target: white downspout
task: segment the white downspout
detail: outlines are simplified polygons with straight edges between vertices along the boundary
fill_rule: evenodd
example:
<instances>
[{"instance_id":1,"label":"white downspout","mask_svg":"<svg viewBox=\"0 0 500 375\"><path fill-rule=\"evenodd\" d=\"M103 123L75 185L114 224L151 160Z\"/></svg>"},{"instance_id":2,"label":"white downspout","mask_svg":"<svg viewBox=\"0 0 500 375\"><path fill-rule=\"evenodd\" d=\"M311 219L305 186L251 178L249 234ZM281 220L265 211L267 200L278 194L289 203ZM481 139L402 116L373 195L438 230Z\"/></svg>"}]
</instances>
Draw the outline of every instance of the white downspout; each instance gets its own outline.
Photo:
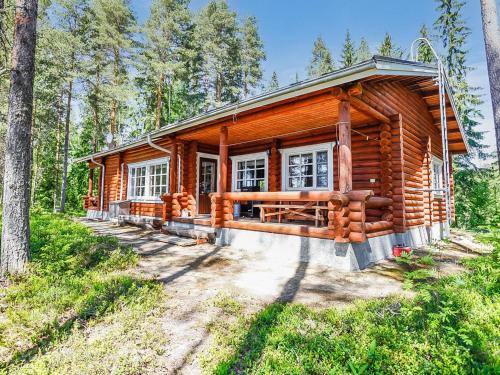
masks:
<instances>
[{"instance_id":1,"label":"white downspout","mask_svg":"<svg viewBox=\"0 0 500 375\"><path fill-rule=\"evenodd\" d=\"M103 216L103 201L104 191L105 171L105 165L97 162L97 161L94 160L93 156L91 156L90 159L93 163L101 167L102 168L101 181L101 189L100 200L100 204L101 220Z\"/></svg>"},{"instance_id":2,"label":"white downspout","mask_svg":"<svg viewBox=\"0 0 500 375\"><path fill-rule=\"evenodd\" d=\"M424 38L418 38L411 44L411 56L414 61L418 61L418 47L415 51L418 42L426 43L430 48L436 59L438 66L438 77L437 77L439 93L440 117L443 159L444 179L444 186L443 190L445 194L445 201L446 219L448 226L451 225L451 209L450 178L449 159L448 138L448 134L446 112L446 90L445 85L446 73L441 59L428 39Z\"/></svg>"},{"instance_id":3,"label":"white downspout","mask_svg":"<svg viewBox=\"0 0 500 375\"><path fill-rule=\"evenodd\" d=\"M123 178L124 168L124 164L122 161L121 165L121 169L120 184L120 194L119 201L122 201L123 199Z\"/></svg>"},{"instance_id":4,"label":"white downspout","mask_svg":"<svg viewBox=\"0 0 500 375\"><path fill-rule=\"evenodd\" d=\"M152 142L150 134L148 134L147 137L147 141L148 143L151 147L168 154L170 155L171 153L171 151L160 146Z\"/></svg>"},{"instance_id":5,"label":"white downspout","mask_svg":"<svg viewBox=\"0 0 500 375\"><path fill-rule=\"evenodd\" d=\"M171 151L160 146L152 142L151 137L149 133L147 136L147 141L148 143L151 147L168 154L169 156L171 155ZM170 159L168 164L169 168L168 171L169 175L168 177L170 180L170 168L172 168L171 161ZM173 187L170 186L170 183L169 185L169 190L172 191ZM176 166L173 167L176 168Z\"/></svg>"}]
</instances>

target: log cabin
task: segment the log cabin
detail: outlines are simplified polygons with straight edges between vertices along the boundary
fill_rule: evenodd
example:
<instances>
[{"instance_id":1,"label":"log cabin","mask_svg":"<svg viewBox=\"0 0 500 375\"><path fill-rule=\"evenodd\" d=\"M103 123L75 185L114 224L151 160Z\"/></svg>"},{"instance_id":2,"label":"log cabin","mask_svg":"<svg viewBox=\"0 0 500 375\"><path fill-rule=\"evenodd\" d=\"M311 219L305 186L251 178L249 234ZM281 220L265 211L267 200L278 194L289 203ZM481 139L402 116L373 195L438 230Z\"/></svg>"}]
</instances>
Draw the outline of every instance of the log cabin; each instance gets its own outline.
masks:
<instances>
[{"instance_id":1,"label":"log cabin","mask_svg":"<svg viewBox=\"0 0 500 375\"><path fill-rule=\"evenodd\" d=\"M454 217L454 201L451 162L453 155L467 153L467 141L455 107L452 91L446 80L438 85L438 67L417 62L375 56L370 60L207 112L148 133L130 142L75 160L88 163L89 171L88 193L83 199L88 218L159 226L165 232L191 236L246 250L255 249L280 252L284 257L296 250L303 260L320 263L341 270L362 269L379 260L391 256L393 245L418 246L427 242L444 238Z\"/></svg>"}]
</instances>

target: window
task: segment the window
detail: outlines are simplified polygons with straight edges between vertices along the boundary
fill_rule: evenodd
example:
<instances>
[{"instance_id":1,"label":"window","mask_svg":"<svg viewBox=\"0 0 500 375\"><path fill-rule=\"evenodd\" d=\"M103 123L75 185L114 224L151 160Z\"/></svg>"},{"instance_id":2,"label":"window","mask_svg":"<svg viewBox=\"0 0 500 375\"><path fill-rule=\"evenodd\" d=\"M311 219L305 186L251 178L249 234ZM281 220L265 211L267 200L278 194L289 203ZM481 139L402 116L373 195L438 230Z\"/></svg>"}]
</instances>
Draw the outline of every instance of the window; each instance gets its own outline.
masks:
<instances>
[{"instance_id":1,"label":"window","mask_svg":"<svg viewBox=\"0 0 500 375\"><path fill-rule=\"evenodd\" d=\"M232 161L232 191L241 191L242 188L248 187L259 186L260 191L267 191L267 153L260 153L256 154L251 154L231 157Z\"/></svg>"},{"instance_id":2,"label":"window","mask_svg":"<svg viewBox=\"0 0 500 375\"><path fill-rule=\"evenodd\" d=\"M157 159L141 163L137 163L129 165L129 176L128 199L149 200L159 200L160 196L168 192L169 188L169 158Z\"/></svg>"},{"instance_id":3,"label":"window","mask_svg":"<svg viewBox=\"0 0 500 375\"><path fill-rule=\"evenodd\" d=\"M283 156L283 182L284 190L333 190L332 149L332 144L327 144L315 145L291 149L282 150Z\"/></svg>"},{"instance_id":4,"label":"window","mask_svg":"<svg viewBox=\"0 0 500 375\"><path fill-rule=\"evenodd\" d=\"M432 172L432 188L436 190L441 189L443 189L443 161L433 155L431 164ZM434 193L436 194L440 194L443 192L439 191L435 191Z\"/></svg>"}]
</instances>

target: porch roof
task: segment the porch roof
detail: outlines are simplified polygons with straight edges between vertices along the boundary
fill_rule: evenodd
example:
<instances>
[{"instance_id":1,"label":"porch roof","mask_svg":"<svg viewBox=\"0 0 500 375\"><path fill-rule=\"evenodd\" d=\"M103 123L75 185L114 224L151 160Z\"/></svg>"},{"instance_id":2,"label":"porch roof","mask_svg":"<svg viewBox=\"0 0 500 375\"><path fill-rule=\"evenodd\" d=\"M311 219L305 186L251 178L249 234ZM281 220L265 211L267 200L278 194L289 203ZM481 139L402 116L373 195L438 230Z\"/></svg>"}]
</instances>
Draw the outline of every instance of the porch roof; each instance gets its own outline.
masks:
<instances>
[{"instance_id":1,"label":"porch roof","mask_svg":"<svg viewBox=\"0 0 500 375\"><path fill-rule=\"evenodd\" d=\"M218 108L145 134L134 140L111 149L102 151L76 159L74 162L89 161L93 158L99 158L147 144L149 138L153 140L166 136L176 136L180 139L187 140L195 139L210 144L218 144L218 134L216 128L208 125L223 124L229 125L236 120L241 125L246 121L252 126L239 126L239 132L230 132L229 145L248 142L253 139L277 137L284 133L282 127L272 126L278 118L282 120L293 119L287 126L286 133L291 135L295 131L321 131L322 127L334 126L337 118L336 105L338 101L331 94L331 89L341 85L362 80L393 79L404 82L414 90L420 92L427 104L432 115L439 127L439 105L437 89L434 84L434 78L438 75L436 66L422 63L379 56L375 56L364 62L326 74L318 78L303 81L235 103ZM456 113L454 101L451 89L447 83L447 112L449 127L450 151L456 153L468 152L468 148L463 127ZM353 108L351 115L353 128L360 124L375 120L370 116ZM267 110L273 115L258 119L260 110ZM282 109L275 107L279 104L288 104ZM296 100L301 98L305 100L300 103ZM265 129L265 134L261 133Z\"/></svg>"}]
</instances>

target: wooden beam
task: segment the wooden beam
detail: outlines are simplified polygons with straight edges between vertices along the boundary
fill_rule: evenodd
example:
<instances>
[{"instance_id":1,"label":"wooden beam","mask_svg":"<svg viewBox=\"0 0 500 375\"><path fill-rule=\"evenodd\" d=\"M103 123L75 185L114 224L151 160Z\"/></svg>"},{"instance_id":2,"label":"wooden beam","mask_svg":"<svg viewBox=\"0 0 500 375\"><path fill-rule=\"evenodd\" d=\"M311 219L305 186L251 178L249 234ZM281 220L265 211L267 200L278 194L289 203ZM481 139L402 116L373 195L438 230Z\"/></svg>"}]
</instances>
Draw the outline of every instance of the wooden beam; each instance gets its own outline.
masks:
<instances>
[{"instance_id":1,"label":"wooden beam","mask_svg":"<svg viewBox=\"0 0 500 375\"><path fill-rule=\"evenodd\" d=\"M220 169L218 176L218 187L217 191L220 195L226 191L227 183L227 176L228 154L228 130L227 126L221 126L220 130L219 147Z\"/></svg>"},{"instance_id":2,"label":"wooden beam","mask_svg":"<svg viewBox=\"0 0 500 375\"><path fill-rule=\"evenodd\" d=\"M362 95L363 89L361 83L356 83L356 84L348 88L348 95L350 96L354 96L358 97Z\"/></svg>"},{"instance_id":3,"label":"wooden beam","mask_svg":"<svg viewBox=\"0 0 500 375\"><path fill-rule=\"evenodd\" d=\"M338 111L339 115L339 122L338 126L339 130L339 186L340 192L344 193L352 190L352 166L351 143L351 125L350 102L342 99L339 103L339 107Z\"/></svg>"},{"instance_id":4,"label":"wooden beam","mask_svg":"<svg viewBox=\"0 0 500 375\"><path fill-rule=\"evenodd\" d=\"M335 87L332 91L332 95L337 99L341 101L349 101L354 108L358 111L376 119L384 123L390 123L390 119L385 115L364 101L359 97L362 93L362 88L361 84L357 84L357 85L350 87L346 93L341 87Z\"/></svg>"},{"instance_id":5,"label":"wooden beam","mask_svg":"<svg viewBox=\"0 0 500 375\"><path fill-rule=\"evenodd\" d=\"M390 123L390 119L385 115L359 98L354 96L349 96L349 101L350 99L351 104L356 110L376 119L384 123Z\"/></svg>"}]
</instances>

